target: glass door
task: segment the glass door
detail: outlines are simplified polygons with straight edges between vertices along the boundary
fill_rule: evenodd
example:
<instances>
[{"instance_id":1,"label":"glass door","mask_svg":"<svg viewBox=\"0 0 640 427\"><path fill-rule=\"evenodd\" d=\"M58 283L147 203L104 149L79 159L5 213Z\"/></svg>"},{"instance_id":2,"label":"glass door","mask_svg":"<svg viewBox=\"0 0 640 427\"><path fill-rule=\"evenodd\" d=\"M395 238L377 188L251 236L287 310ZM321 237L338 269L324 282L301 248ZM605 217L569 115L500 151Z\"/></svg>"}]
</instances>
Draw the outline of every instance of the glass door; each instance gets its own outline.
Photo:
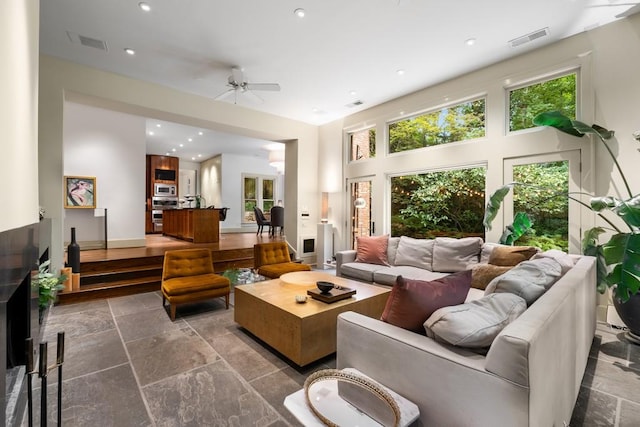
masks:
<instances>
[{"instance_id":1,"label":"glass door","mask_svg":"<svg viewBox=\"0 0 640 427\"><path fill-rule=\"evenodd\" d=\"M505 160L504 183L516 182L524 184L515 186L513 191L504 201L505 224L511 223L515 213L524 212L533 220L532 231L519 239L515 244L536 246L545 249L555 248L574 253L581 253L581 234L580 205L567 199L566 194L571 192L577 197L581 187L580 166L580 150L575 150L544 155L529 156Z\"/></svg>"},{"instance_id":2,"label":"glass door","mask_svg":"<svg viewBox=\"0 0 640 427\"><path fill-rule=\"evenodd\" d=\"M371 236L375 231L375 224L372 219L372 182L369 178L365 180L349 180L349 187L350 201L349 205L351 222L350 226L351 230L350 235L351 239L350 244L351 248L356 248L356 238L360 236Z\"/></svg>"}]
</instances>

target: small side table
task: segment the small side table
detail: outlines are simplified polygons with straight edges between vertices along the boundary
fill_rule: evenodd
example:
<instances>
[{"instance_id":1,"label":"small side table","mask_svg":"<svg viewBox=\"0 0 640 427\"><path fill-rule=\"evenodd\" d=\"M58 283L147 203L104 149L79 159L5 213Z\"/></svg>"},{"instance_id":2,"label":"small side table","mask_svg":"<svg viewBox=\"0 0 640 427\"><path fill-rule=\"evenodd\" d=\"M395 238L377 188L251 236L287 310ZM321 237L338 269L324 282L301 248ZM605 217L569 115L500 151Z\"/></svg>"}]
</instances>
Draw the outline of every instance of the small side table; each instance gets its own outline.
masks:
<instances>
[{"instance_id":1,"label":"small side table","mask_svg":"<svg viewBox=\"0 0 640 427\"><path fill-rule=\"evenodd\" d=\"M327 416L338 425L356 425L360 427L374 426L376 427L382 425L342 398L338 392L338 380L332 379L323 381L319 393L324 401L322 406L327 412L322 414ZM313 413L308 407L305 396L305 390L302 389L285 397L284 405L297 419L301 423L307 427L321 427L325 426ZM412 402L406 399L390 389L380 384L353 368L348 368L343 371L358 375L381 387L393 397L400 410L400 427L407 427L419 417L419 408Z\"/></svg>"}]
</instances>

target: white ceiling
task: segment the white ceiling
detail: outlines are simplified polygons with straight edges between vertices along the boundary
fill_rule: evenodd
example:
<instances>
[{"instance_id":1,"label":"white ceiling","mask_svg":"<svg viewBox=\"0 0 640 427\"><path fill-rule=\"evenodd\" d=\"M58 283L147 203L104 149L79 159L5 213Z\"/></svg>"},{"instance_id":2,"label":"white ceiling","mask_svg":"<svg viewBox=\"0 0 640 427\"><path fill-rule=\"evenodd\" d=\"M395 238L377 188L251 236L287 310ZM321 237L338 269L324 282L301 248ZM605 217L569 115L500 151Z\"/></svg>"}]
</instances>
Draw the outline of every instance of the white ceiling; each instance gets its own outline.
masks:
<instances>
[{"instance_id":1,"label":"white ceiling","mask_svg":"<svg viewBox=\"0 0 640 427\"><path fill-rule=\"evenodd\" d=\"M232 0L146 1L151 7L151 12L142 12L136 0L49 0L41 2L40 48L43 53L104 70L160 84L213 99L228 89L226 85L232 67L242 67L247 82L257 83L280 83L280 92L254 92L264 100L259 104L241 92L217 102L234 102L245 107L313 124L320 125L451 78L613 21L619 15L638 11L637 1L613 0L324 0ZM508 41L548 27L550 35L514 48ZM77 41L77 34L106 42L107 51L85 46ZM294 15L295 8L303 8L307 15L301 19ZM136 55L126 55L124 48L135 48ZM472 47L464 42L471 38L477 41ZM348 106L359 99L361 106Z\"/></svg>"}]
</instances>

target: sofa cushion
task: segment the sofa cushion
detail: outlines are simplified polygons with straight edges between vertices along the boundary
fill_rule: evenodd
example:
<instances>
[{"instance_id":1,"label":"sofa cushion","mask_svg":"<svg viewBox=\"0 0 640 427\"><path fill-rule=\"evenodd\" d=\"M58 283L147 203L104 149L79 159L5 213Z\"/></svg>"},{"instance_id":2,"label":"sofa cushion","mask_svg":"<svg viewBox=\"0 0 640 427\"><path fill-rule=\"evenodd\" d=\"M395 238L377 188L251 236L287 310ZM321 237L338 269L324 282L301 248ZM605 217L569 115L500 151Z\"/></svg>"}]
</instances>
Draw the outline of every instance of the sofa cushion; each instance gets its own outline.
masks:
<instances>
[{"instance_id":1,"label":"sofa cushion","mask_svg":"<svg viewBox=\"0 0 640 427\"><path fill-rule=\"evenodd\" d=\"M389 237L388 241L387 252L387 260L389 265L395 265L395 260L398 247L400 241L400 237Z\"/></svg>"},{"instance_id":2,"label":"sofa cushion","mask_svg":"<svg viewBox=\"0 0 640 427\"><path fill-rule=\"evenodd\" d=\"M348 263L342 264L340 270L342 275L347 277L352 278L370 283L374 281L373 273L376 271L386 267L382 265L376 264L371 264L355 262Z\"/></svg>"},{"instance_id":3,"label":"sofa cushion","mask_svg":"<svg viewBox=\"0 0 640 427\"><path fill-rule=\"evenodd\" d=\"M401 265L412 266L428 270L432 270L432 261L434 241L429 239L417 239L405 236L401 236L398 244L398 248L395 256L394 265L399 266Z\"/></svg>"},{"instance_id":4,"label":"sofa cushion","mask_svg":"<svg viewBox=\"0 0 640 427\"><path fill-rule=\"evenodd\" d=\"M488 264L478 264L471 267L472 272L472 276L471 287L478 289L485 290L487 285L496 277L501 275L510 270L513 267L505 266L500 266Z\"/></svg>"},{"instance_id":5,"label":"sofa cushion","mask_svg":"<svg viewBox=\"0 0 640 427\"><path fill-rule=\"evenodd\" d=\"M373 281L378 284L393 286L396 282L397 277L401 276L406 279L429 281L438 279L450 274L448 273L442 273L429 271L424 269L410 266L391 266L389 267L385 267L375 271L373 274Z\"/></svg>"},{"instance_id":6,"label":"sofa cushion","mask_svg":"<svg viewBox=\"0 0 640 427\"><path fill-rule=\"evenodd\" d=\"M441 307L463 303L470 288L471 275L470 271L459 272L430 282L424 281L405 279L400 276L393 287L380 320L418 333L424 333L423 324L435 310Z\"/></svg>"},{"instance_id":7,"label":"sofa cushion","mask_svg":"<svg viewBox=\"0 0 640 427\"><path fill-rule=\"evenodd\" d=\"M387 258L387 250L389 235L383 235L381 236L361 236L357 237L357 249L356 262L366 263L371 264L388 265Z\"/></svg>"},{"instance_id":8,"label":"sofa cushion","mask_svg":"<svg viewBox=\"0 0 640 427\"><path fill-rule=\"evenodd\" d=\"M497 277L490 282L485 291L485 295L496 293L511 293L524 298L528 306L532 305L561 275L561 267L558 261L552 258L541 258L539 259L526 261L522 262L505 273Z\"/></svg>"},{"instance_id":9,"label":"sofa cushion","mask_svg":"<svg viewBox=\"0 0 640 427\"><path fill-rule=\"evenodd\" d=\"M455 272L465 270L478 263L483 242L482 238L476 237L460 238L460 239L444 237L437 237L435 241L433 252L433 257L432 270L440 272Z\"/></svg>"},{"instance_id":10,"label":"sofa cushion","mask_svg":"<svg viewBox=\"0 0 640 427\"><path fill-rule=\"evenodd\" d=\"M540 251L536 248L531 246L508 246L500 245L495 247L494 247L490 254L488 263L499 266L514 266L523 261L528 260Z\"/></svg>"},{"instance_id":11,"label":"sofa cushion","mask_svg":"<svg viewBox=\"0 0 640 427\"><path fill-rule=\"evenodd\" d=\"M475 348L489 347L493 341L504 328L526 310L527 306L525 299L513 294L507 293L503 294L491 294L479 299L463 304L441 308L436 311L423 323L427 336L443 341L456 346Z\"/></svg>"},{"instance_id":12,"label":"sofa cushion","mask_svg":"<svg viewBox=\"0 0 640 427\"><path fill-rule=\"evenodd\" d=\"M571 255L570 255L560 250L553 249L543 252L539 252L534 255L531 259L533 260L543 258L552 258L559 262L561 269L561 274L563 275L574 266L574 260Z\"/></svg>"}]
</instances>

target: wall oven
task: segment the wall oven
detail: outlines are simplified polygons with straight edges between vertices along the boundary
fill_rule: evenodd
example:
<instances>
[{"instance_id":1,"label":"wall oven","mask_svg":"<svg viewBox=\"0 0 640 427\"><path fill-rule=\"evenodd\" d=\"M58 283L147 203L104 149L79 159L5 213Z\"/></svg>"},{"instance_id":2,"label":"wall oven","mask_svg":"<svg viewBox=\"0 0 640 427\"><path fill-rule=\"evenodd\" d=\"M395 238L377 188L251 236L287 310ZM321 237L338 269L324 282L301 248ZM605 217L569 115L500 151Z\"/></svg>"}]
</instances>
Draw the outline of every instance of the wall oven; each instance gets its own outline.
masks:
<instances>
[{"instance_id":1,"label":"wall oven","mask_svg":"<svg viewBox=\"0 0 640 427\"><path fill-rule=\"evenodd\" d=\"M163 224L163 210L152 210L151 212L151 216L153 227L153 232L162 232Z\"/></svg>"},{"instance_id":2,"label":"wall oven","mask_svg":"<svg viewBox=\"0 0 640 427\"><path fill-rule=\"evenodd\" d=\"M155 183L154 186L154 196L160 196L177 197L177 190L176 185L159 183Z\"/></svg>"},{"instance_id":3,"label":"wall oven","mask_svg":"<svg viewBox=\"0 0 640 427\"><path fill-rule=\"evenodd\" d=\"M152 199L152 210L175 209L178 207L178 197L154 196Z\"/></svg>"}]
</instances>

